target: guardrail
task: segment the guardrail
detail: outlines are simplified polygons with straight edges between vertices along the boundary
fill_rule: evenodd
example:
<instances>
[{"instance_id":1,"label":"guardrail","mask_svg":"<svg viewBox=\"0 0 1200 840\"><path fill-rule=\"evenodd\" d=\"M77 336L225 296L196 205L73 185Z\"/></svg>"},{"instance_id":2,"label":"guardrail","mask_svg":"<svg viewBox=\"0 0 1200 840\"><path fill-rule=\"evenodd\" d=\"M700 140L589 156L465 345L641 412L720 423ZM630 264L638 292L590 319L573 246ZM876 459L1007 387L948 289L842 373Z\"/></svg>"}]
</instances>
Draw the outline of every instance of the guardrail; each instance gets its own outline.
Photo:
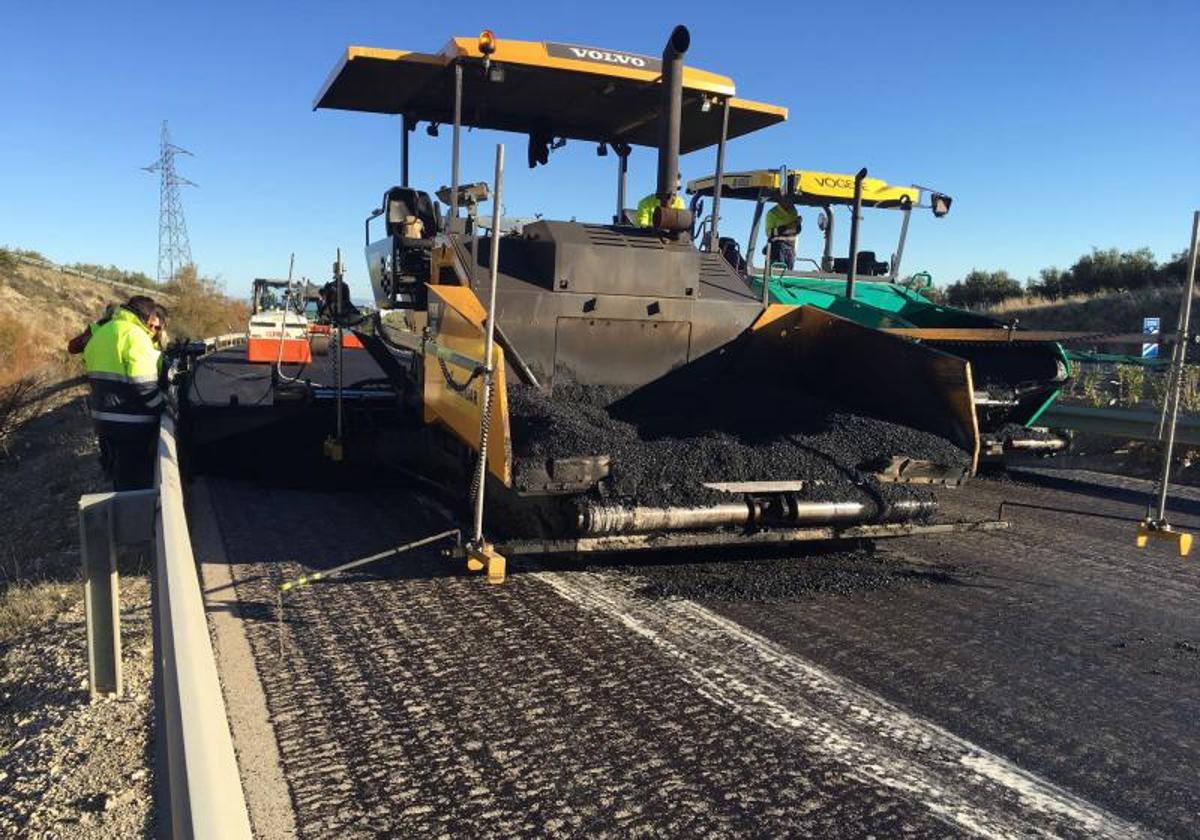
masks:
<instances>
[{"instance_id":1,"label":"guardrail","mask_svg":"<svg viewBox=\"0 0 1200 840\"><path fill-rule=\"evenodd\" d=\"M245 333L232 333L205 339L203 341L205 346L206 352L214 352L232 347L246 344L249 336Z\"/></svg>"},{"instance_id":2,"label":"guardrail","mask_svg":"<svg viewBox=\"0 0 1200 840\"><path fill-rule=\"evenodd\" d=\"M150 287L122 282L48 261L29 257L21 254L13 254L17 261L25 264L56 271L132 292L152 295L157 299L168 301L174 300L174 296L158 287Z\"/></svg>"},{"instance_id":3,"label":"guardrail","mask_svg":"<svg viewBox=\"0 0 1200 840\"><path fill-rule=\"evenodd\" d=\"M159 764L166 776L159 808L159 820L174 838L251 838L249 819L217 672L185 514L173 419L164 414L160 430L157 471L159 498L157 521L157 558L153 591L155 627L156 723L161 751Z\"/></svg>"},{"instance_id":4,"label":"guardrail","mask_svg":"<svg viewBox=\"0 0 1200 840\"><path fill-rule=\"evenodd\" d=\"M81 497L79 517L88 645L89 683L92 694L122 694L118 556L133 553L155 554L151 598L154 634L155 774L159 835L171 838L225 840L251 837L248 814L219 680L185 512L173 416L167 412L161 419L154 489L89 494ZM230 334L200 341L207 353L244 342L245 334Z\"/></svg>"},{"instance_id":5,"label":"guardrail","mask_svg":"<svg viewBox=\"0 0 1200 840\"><path fill-rule=\"evenodd\" d=\"M1159 441L1160 412L1113 408L1095 408L1054 404L1037 420L1038 425L1143 441ZM1200 417L1179 417L1175 437L1177 443L1200 446Z\"/></svg>"}]
</instances>

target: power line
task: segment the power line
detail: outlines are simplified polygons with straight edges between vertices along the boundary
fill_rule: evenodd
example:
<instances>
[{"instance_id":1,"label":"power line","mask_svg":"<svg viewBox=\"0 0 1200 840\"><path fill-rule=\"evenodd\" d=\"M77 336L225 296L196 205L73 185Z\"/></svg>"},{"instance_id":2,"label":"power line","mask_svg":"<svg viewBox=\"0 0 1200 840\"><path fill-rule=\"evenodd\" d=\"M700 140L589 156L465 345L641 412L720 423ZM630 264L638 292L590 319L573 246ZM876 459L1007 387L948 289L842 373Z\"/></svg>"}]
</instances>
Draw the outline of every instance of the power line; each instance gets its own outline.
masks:
<instances>
[{"instance_id":1,"label":"power line","mask_svg":"<svg viewBox=\"0 0 1200 840\"><path fill-rule=\"evenodd\" d=\"M193 182L176 173L174 158L178 155L192 156L192 152L171 143L167 121L162 122L159 158L152 164L141 168L146 171L160 174L160 208L157 281L163 283L173 280L180 269L192 264L190 245L179 190L179 186L198 186Z\"/></svg>"}]
</instances>

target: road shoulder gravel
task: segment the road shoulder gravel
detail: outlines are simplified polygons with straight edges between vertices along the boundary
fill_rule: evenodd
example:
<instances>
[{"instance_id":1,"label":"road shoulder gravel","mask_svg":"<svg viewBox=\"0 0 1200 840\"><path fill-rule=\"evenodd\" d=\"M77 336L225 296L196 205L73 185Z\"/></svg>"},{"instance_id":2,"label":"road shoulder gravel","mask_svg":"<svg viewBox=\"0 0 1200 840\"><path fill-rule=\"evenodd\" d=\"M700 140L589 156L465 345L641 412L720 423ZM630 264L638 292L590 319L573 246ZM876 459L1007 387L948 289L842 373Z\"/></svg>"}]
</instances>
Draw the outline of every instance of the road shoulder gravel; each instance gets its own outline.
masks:
<instances>
[{"instance_id":1,"label":"road shoulder gravel","mask_svg":"<svg viewBox=\"0 0 1200 840\"><path fill-rule=\"evenodd\" d=\"M154 830L150 761L152 642L148 583L145 577L126 577L121 580L124 697L90 700L88 693L86 631L82 601L78 601L45 624L0 645L0 837L68 837L82 840L149 835Z\"/></svg>"}]
</instances>

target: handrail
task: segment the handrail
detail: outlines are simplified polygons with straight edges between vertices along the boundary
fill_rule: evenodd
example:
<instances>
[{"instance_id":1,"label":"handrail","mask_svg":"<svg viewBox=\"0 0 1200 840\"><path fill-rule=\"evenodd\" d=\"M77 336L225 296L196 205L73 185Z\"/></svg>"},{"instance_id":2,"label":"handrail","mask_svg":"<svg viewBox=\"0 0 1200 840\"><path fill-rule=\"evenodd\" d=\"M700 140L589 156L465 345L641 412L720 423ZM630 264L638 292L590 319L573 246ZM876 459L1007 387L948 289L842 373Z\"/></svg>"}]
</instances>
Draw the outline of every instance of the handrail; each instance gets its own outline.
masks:
<instances>
[{"instance_id":1,"label":"handrail","mask_svg":"<svg viewBox=\"0 0 1200 840\"><path fill-rule=\"evenodd\" d=\"M160 428L156 473L159 501L156 526L157 554L154 588L156 691L156 721L165 755L160 766L165 769L165 800L158 804L163 833L174 838L251 838L249 819L209 633L185 514L173 417L164 413Z\"/></svg>"}]
</instances>

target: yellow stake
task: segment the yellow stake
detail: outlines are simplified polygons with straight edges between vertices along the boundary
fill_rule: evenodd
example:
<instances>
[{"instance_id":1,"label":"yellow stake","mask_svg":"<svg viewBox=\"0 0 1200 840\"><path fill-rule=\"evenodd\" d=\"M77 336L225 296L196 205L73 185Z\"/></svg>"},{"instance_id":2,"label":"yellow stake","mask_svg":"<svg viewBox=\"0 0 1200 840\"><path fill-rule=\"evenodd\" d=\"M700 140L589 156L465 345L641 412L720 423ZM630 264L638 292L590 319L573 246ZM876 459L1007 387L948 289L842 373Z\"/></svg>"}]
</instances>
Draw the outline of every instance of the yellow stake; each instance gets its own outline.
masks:
<instances>
[{"instance_id":1,"label":"yellow stake","mask_svg":"<svg viewBox=\"0 0 1200 840\"><path fill-rule=\"evenodd\" d=\"M1137 547L1144 548L1148 545L1150 537L1161 540L1170 541L1176 544L1179 556L1184 557L1188 556L1192 547L1193 537L1191 533L1173 530L1169 527L1155 528L1144 522L1138 525L1136 540Z\"/></svg>"}]
</instances>

